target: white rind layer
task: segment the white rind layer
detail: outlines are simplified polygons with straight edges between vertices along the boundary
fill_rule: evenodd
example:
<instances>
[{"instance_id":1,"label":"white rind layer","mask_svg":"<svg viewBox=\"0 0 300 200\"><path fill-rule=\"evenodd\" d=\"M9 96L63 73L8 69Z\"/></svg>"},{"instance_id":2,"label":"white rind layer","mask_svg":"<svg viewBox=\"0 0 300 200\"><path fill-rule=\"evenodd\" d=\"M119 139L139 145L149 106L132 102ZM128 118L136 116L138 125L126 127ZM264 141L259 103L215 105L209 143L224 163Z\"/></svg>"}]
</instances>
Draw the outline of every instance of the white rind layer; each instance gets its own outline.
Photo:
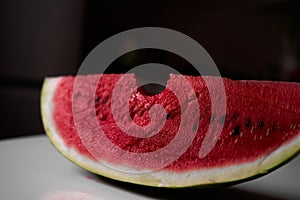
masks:
<instances>
[{"instance_id":1,"label":"white rind layer","mask_svg":"<svg viewBox=\"0 0 300 200\"><path fill-rule=\"evenodd\" d=\"M73 148L67 147L57 130L53 121L52 115L53 109L53 95L60 78L51 78L45 79L42 91L41 102L41 107L43 123L47 134L51 141L58 151L71 161L85 169L94 173L118 180L128 182L144 185L164 187L187 187L189 186L219 184L247 179L257 175L264 174L299 152L300 146L300 136L298 136L289 143L279 148L265 157L252 162L226 167L217 167L209 169L199 170L193 170L180 173L167 170L163 170L141 173L128 173L116 170L116 169L120 169L124 166L116 166L112 168L105 165L102 162L93 160L81 154ZM112 166L114 165L110 164L108 165Z\"/></svg>"}]
</instances>

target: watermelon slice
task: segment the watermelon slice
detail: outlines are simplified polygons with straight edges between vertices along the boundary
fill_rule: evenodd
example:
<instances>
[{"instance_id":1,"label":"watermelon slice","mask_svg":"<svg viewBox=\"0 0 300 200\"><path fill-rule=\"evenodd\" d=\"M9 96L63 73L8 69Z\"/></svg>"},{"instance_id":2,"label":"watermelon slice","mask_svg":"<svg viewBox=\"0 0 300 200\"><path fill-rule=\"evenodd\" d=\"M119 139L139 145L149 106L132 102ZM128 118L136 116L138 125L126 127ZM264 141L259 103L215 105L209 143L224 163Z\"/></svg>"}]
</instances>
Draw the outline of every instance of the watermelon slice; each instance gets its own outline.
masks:
<instances>
[{"instance_id":1,"label":"watermelon slice","mask_svg":"<svg viewBox=\"0 0 300 200\"><path fill-rule=\"evenodd\" d=\"M238 182L256 177L267 173L296 156L300 148L300 84L296 83L263 81L236 81L225 78L215 77L202 77L175 75L171 74L165 89L160 94L151 94L142 87L138 88L131 92L128 100L124 102L117 102L119 117L114 116L112 105L112 96L115 86L121 79L125 81L123 91L130 90L133 84L138 85L138 81L133 74L104 74L102 75L70 76L45 79L42 91L41 102L42 117L45 129L51 141L60 153L79 166L94 173L122 181L151 186L170 187L207 186ZM147 155L165 148L174 141L182 121L188 121L193 126L182 126L186 137L182 137L182 144L192 134L190 145L170 162L159 168L154 168L166 159L181 150L180 146L160 156L152 157L137 157L141 155ZM226 113L212 113L210 95L207 85L222 80L226 94ZM187 97L180 102L170 87L172 85L182 87L182 77L192 86L196 99L190 99L190 91L182 90L182 94ZM213 135L215 144L207 154L201 156L201 148L205 145L207 135ZM130 128L133 124L142 127L150 127L144 129L148 135L138 138L138 131ZM153 116L162 122L159 126L151 127ZM156 104L162 105L164 112L150 108ZM210 126L215 130L222 130L218 135L208 131ZM119 124L129 127L132 133L125 132ZM192 117L199 113L200 119L197 121ZM130 112L130 117L125 118L126 110ZM100 138L99 127L105 137ZM76 91L74 86L76 80L81 80L77 84ZM111 141L112 146L106 146L107 141ZM185 113L187 117L183 118L181 112ZM92 89L96 84L96 92ZM123 98L120 91L119 99ZM213 90L218 91L217 85Z\"/></svg>"}]
</instances>

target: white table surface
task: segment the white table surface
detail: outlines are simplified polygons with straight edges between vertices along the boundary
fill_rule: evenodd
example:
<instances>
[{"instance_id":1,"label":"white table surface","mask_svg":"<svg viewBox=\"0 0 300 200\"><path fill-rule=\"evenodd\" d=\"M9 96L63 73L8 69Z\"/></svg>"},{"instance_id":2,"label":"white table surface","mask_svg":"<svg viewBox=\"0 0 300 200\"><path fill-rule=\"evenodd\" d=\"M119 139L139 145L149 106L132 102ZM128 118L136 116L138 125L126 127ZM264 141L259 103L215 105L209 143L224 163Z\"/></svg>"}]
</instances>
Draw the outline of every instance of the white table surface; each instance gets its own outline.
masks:
<instances>
[{"instance_id":1,"label":"white table surface","mask_svg":"<svg viewBox=\"0 0 300 200\"><path fill-rule=\"evenodd\" d=\"M145 199L214 199L218 198L222 199L271 199L275 198L284 199L300 199L300 155L284 166L269 174L260 178L241 184L231 187L215 189L166 189L141 186L114 181L103 177L94 175L78 167L66 159L55 150L46 136L40 135L0 141L0 200L67 200L105 200L120 199L124 200Z\"/></svg>"}]
</instances>

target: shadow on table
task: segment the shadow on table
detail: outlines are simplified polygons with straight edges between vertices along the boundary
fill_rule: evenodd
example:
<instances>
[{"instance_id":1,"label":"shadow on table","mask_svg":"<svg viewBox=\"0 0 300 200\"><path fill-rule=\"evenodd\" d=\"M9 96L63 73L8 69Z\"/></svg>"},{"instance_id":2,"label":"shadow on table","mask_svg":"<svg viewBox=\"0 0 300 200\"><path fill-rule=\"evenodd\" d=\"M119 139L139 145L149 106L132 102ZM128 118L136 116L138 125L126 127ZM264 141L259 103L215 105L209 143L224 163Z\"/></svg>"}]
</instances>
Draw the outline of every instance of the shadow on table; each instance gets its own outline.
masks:
<instances>
[{"instance_id":1,"label":"shadow on table","mask_svg":"<svg viewBox=\"0 0 300 200\"><path fill-rule=\"evenodd\" d=\"M233 199L254 200L252 199L259 200L275 200L280 199L275 197L256 193L239 189L229 187L209 188L199 188L195 187L187 188L181 188L177 189L167 188L151 187L122 182L107 178L102 176L96 175L86 171L79 169L81 174L94 181L104 183L123 190L150 198L161 199L168 199L172 200L183 199L227 199Z\"/></svg>"}]
</instances>

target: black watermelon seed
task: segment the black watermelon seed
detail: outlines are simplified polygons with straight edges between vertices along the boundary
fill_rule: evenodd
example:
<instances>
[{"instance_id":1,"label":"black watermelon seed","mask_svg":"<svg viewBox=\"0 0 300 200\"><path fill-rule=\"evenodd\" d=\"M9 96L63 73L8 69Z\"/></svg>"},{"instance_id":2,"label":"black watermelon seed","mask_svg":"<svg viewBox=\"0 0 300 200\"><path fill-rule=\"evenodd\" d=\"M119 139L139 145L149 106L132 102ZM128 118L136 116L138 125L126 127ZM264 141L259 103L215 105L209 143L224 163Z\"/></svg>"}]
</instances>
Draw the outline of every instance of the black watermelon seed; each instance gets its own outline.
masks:
<instances>
[{"instance_id":1,"label":"black watermelon seed","mask_svg":"<svg viewBox=\"0 0 300 200\"><path fill-rule=\"evenodd\" d=\"M240 126L236 126L233 130L232 135L239 135L240 133Z\"/></svg>"},{"instance_id":2,"label":"black watermelon seed","mask_svg":"<svg viewBox=\"0 0 300 200\"><path fill-rule=\"evenodd\" d=\"M226 115L222 116L219 120L220 125L221 124L224 124L226 117Z\"/></svg>"},{"instance_id":3,"label":"black watermelon seed","mask_svg":"<svg viewBox=\"0 0 300 200\"><path fill-rule=\"evenodd\" d=\"M216 115L211 115L211 120L209 121L214 122L216 117L214 116Z\"/></svg>"},{"instance_id":4,"label":"black watermelon seed","mask_svg":"<svg viewBox=\"0 0 300 200\"><path fill-rule=\"evenodd\" d=\"M167 119L171 118L170 117L170 113L167 113L166 118Z\"/></svg>"},{"instance_id":5,"label":"black watermelon seed","mask_svg":"<svg viewBox=\"0 0 300 200\"><path fill-rule=\"evenodd\" d=\"M245 123L245 127L246 129L250 127L251 125L251 120L252 119L248 118Z\"/></svg>"},{"instance_id":6,"label":"black watermelon seed","mask_svg":"<svg viewBox=\"0 0 300 200\"><path fill-rule=\"evenodd\" d=\"M193 127L193 131L197 131L198 129L198 124L196 122Z\"/></svg>"},{"instance_id":7,"label":"black watermelon seed","mask_svg":"<svg viewBox=\"0 0 300 200\"><path fill-rule=\"evenodd\" d=\"M258 123L258 128L263 128L265 125L263 120L260 120Z\"/></svg>"},{"instance_id":8,"label":"black watermelon seed","mask_svg":"<svg viewBox=\"0 0 300 200\"><path fill-rule=\"evenodd\" d=\"M103 101L103 104L106 104L108 102L109 98L109 96L106 96Z\"/></svg>"},{"instance_id":9,"label":"black watermelon seed","mask_svg":"<svg viewBox=\"0 0 300 200\"><path fill-rule=\"evenodd\" d=\"M99 102L101 98L100 97L100 96L96 98L95 101L97 104Z\"/></svg>"},{"instance_id":10,"label":"black watermelon seed","mask_svg":"<svg viewBox=\"0 0 300 200\"><path fill-rule=\"evenodd\" d=\"M231 120L235 121L236 120L237 120L239 116L236 112L232 117Z\"/></svg>"}]
</instances>

